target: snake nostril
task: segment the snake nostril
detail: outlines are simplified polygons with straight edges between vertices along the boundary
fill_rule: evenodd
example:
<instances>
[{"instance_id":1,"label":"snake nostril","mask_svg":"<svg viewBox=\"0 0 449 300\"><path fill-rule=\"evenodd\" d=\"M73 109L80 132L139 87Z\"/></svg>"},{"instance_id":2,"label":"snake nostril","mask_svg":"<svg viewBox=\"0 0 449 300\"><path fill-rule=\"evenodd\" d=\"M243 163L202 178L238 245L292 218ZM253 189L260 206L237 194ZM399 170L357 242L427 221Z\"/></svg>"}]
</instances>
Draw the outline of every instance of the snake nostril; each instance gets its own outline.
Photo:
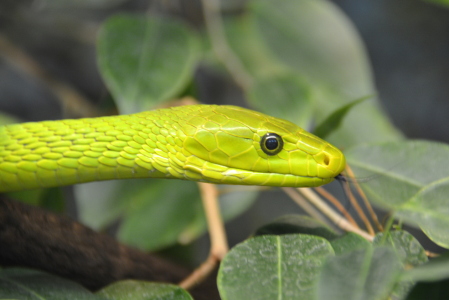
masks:
<instances>
[{"instance_id":1,"label":"snake nostril","mask_svg":"<svg viewBox=\"0 0 449 300\"><path fill-rule=\"evenodd\" d=\"M329 156L325 154L324 157L323 162L327 167L330 163L330 159Z\"/></svg>"}]
</instances>

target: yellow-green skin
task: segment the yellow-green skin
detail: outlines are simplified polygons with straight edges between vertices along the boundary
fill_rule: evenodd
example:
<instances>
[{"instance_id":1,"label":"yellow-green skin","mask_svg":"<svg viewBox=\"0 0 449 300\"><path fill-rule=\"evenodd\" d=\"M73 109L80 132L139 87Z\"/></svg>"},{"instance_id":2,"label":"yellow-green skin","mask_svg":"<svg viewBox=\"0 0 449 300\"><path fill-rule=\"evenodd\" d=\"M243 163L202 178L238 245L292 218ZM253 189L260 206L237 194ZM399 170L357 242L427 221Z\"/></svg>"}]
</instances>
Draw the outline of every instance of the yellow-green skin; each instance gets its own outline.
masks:
<instances>
[{"instance_id":1,"label":"yellow-green skin","mask_svg":"<svg viewBox=\"0 0 449 300\"><path fill-rule=\"evenodd\" d=\"M265 115L261 113L234 106L195 105L163 109L130 115L71 120L49 121L9 125L0 127L0 192L58 186L109 179L154 177L173 178L227 184L302 187L319 186L330 182L345 168L345 157L337 148L290 122ZM275 133L283 137L284 145L282 151L271 157L261 149L260 140L267 133Z\"/></svg>"}]
</instances>

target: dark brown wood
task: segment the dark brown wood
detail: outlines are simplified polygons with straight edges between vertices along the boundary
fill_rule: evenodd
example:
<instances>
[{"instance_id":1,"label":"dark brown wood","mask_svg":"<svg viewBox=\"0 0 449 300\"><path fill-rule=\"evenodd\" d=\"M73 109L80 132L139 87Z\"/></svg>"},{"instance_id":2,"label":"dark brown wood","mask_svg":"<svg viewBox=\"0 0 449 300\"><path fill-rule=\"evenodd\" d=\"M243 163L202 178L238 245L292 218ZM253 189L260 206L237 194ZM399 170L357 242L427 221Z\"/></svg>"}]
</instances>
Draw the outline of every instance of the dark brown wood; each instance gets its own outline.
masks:
<instances>
[{"instance_id":1,"label":"dark brown wood","mask_svg":"<svg viewBox=\"0 0 449 300\"><path fill-rule=\"evenodd\" d=\"M0 265L4 267L13 266L20 266L42 270L75 281L92 290L96 290L118 280L131 279L177 283L189 274L189 271L159 257L125 246L106 234L100 234L81 224L67 217L46 211L42 209L7 199L1 197L0 202ZM219 299L214 277L211 277L204 283L193 290L192 295L197 299Z\"/></svg>"}]
</instances>

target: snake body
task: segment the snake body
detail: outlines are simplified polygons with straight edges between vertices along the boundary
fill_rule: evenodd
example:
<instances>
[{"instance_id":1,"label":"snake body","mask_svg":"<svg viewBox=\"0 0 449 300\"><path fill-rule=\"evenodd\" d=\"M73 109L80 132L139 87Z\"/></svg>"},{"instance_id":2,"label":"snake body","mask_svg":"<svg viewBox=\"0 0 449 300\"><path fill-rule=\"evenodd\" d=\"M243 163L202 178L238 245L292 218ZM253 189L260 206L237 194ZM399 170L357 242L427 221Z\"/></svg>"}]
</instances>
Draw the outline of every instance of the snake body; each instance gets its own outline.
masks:
<instances>
[{"instance_id":1,"label":"snake body","mask_svg":"<svg viewBox=\"0 0 449 300\"><path fill-rule=\"evenodd\" d=\"M345 156L334 146L290 122L247 109L232 106L194 105L163 109L127 115L70 120L48 121L8 125L0 127L0 192L58 186L94 181L127 178L159 177L183 179L215 183L253 185L303 187L319 186L332 181L345 167Z\"/></svg>"}]
</instances>

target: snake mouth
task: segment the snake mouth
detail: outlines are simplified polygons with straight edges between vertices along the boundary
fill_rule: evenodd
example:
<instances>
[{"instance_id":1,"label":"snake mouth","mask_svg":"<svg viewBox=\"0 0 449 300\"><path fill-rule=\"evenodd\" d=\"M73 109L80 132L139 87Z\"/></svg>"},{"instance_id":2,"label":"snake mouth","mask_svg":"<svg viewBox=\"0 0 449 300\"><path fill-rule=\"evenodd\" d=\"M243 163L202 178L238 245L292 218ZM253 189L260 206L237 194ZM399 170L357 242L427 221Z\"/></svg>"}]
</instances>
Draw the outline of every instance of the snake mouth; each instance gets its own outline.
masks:
<instances>
[{"instance_id":1,"label":"snake mouth","mask_svg":"<svg viewBox=\"0 0 449 300\"><path fill-rule=\"evenodd\" d=\"M333 181L334 177L325 178L313 176L304 176L298 175L267 172L250 171L242 169L232 168L208 162L200 168L193 165L186 165L185 168L187 172L184 174L187 179L207 182L219 184L247 185L268 186L295 187L314 187L329 183Z\"/></svg>"},{"instance_id":2,"label":"snake mouth","mask_svg":"<svg viewBox=\"0 0 449 300\"><path fill-rule=\"evenodd\" d=\"M282 173L258 171L237 168L220 164L202 159L202 158L192 155L182 162L176 159L171 159L169 163L173 169L176 169L179 176L174 177L183 177L188 180L200 181L218 184L248 185L265 186L292 187L317 187L332 182L335 176L314 176L300 175L289 173Z\"/></svg>"},{"instance_id":3,"label":"snake mouth","mask_svg":"<svg viewBox=\"0 0 449 300\"><path fill-rule=\"evenodd\" d=\"M335 175L335 180L342 182L347 182L348 180L348 178L341 173L339 174L336 176Z\"/></svg>"},{"instance_id":4,"label":"snake mouth","mask_svg":"<svg viewBox=\"0 0 449 300\"><path fill-rule=\"evenodd\" d=\"M334 180L334 178L325 178L313 176L305 176L289 174L274 173L254 172L250 172L243 170L238 170L234 169L224 173L226 176L225 181L230 181L231 184L256 185L265 186L290 187L315 187L323 185L328 183Z\"/></svg>"}]
</instances>

